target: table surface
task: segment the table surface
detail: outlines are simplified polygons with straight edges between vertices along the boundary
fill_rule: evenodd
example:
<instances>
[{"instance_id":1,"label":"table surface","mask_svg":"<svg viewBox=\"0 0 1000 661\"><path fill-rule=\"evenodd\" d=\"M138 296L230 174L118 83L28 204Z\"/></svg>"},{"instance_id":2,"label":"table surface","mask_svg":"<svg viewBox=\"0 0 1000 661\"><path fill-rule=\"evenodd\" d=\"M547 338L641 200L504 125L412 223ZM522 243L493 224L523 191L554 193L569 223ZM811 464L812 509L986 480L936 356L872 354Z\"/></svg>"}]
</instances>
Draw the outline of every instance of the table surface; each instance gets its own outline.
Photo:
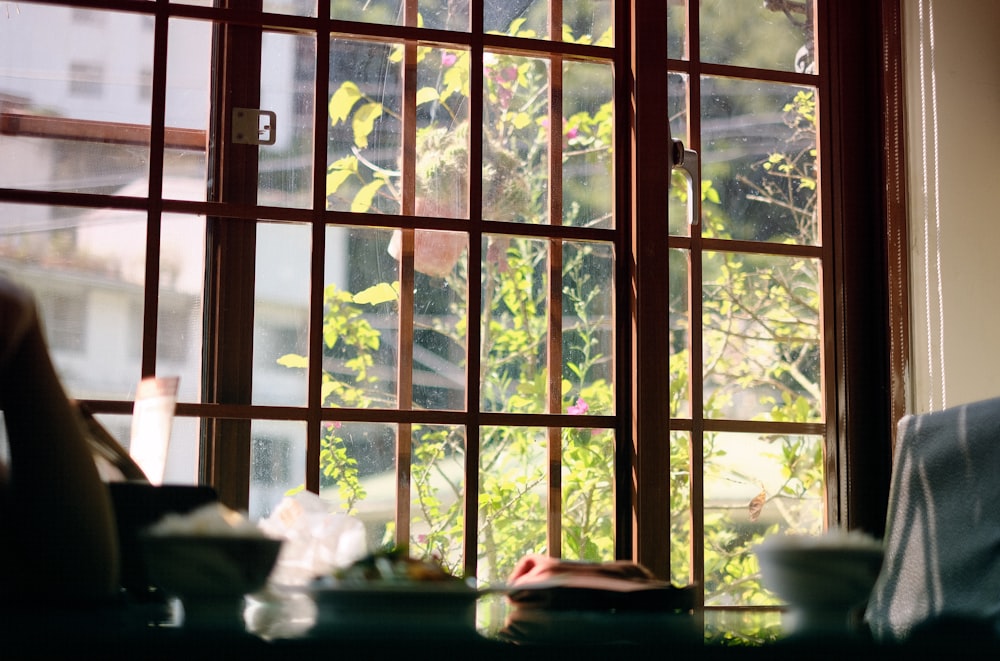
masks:
<instances>
[{"instance_id":1,"label":"table surface","mask_svg":"<svg viewBox=\"0 0 1000 661\"><path fill-rule=\"evenodd\" d=\"M838 658L876 653L882 658L923 658L936 647L943 653L957 651L983 658L1000 658L998 640L978 623L952 622L928 629L925 635L907 644L879 645L863 636L789 637L767 645L738 647L705 643L699 619L689 613L509 612L501 628L491 631L455 622L437 622L425 618L407 622L397 616L374 614L369 625L357 627L360 618L345 626L325 612L317 601L267 597L248 599L242 607L231 604L198 621L185 621L182 604L173 599L154 599L144 603L123 599L121 603L90 609L63 609L50 604L16 605L7 603L0 612L0 653L6 658L130 658L183 660L207 658L248 659L285 659L300 655L348 653L364 658L420 657L493 659L530 658L618 658L623 653L646 657L648 653L698 659L745 657L773 659Z\"/></svg>"}]
</instances>

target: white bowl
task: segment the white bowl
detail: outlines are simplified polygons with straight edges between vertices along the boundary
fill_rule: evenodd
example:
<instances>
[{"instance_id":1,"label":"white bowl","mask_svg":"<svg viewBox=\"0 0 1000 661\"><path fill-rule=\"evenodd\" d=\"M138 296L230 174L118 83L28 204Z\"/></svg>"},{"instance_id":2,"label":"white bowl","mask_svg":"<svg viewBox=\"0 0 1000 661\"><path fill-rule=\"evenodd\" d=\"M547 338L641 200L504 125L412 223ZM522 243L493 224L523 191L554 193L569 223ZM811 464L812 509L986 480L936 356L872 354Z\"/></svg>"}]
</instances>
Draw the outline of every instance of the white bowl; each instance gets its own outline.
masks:
<instances>
[{"instance_id":1,"label":"white bowl","mask_svg":"<svg viewBox=\"0 0 1000 661\"><path fill-rule=\"evenodd\" d=\"M786 601L794 608L809 610L841 610L845 612L864 603L874 587L883 559L883 550L876 548L842 548L830 547L762 545L756 551L764 585L777 596Z\"/></svg>"}]
</instances>

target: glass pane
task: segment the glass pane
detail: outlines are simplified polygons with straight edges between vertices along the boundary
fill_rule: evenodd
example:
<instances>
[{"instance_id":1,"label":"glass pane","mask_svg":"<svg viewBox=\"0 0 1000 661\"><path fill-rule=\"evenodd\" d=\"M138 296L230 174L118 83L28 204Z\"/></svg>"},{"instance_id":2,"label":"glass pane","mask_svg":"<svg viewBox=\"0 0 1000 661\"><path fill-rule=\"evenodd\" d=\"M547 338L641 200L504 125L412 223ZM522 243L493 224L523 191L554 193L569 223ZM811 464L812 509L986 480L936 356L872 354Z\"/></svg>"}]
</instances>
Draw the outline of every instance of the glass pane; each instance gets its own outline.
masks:
<instances>
[{"instance_id":1,"label":"glass pane","mask_svg":"<svg viewBox=\"0 0 1000 661\"><path fill-rule=\"evenodd\" d=\"M452 0L418 0L419 10L422 21L421 26L427 28L469 32L469 2L456 2Z\"/></svg>"},{"instance_id":2,"label":"glass pane","mask_svg":"<svg viewBox=\"0 0 1000 661\"><path fill-rule=\"evenodd\" d=\"M690 302L689 298L690 252L673 248L668 255L670 355L670 390L669 409L671 417L691 417L690 396L690 380L692 367L690 352Z\"/></svg>"},{"instance_id":3,"label":"glass pane","mask_svg":"<svg viewBox=\"0 0 1000 661\"><path fill-rule=\"evenodd\" d=\"M574 62L564 64L563 93L563 206L562 223L568 225L607 228L614 227L613 207L616 196L613 172L613 74L609 65Z\"/></svg>"},{"instance_id":4,"label":"glass pane","mask_svg":"<svg viewBox=\"0 0 1000 661\"><path fill-rule=\"evenodd\" d=\"M756 0L700 0L700 12L701 56L704 61L717 63L785 71L813 72L815 44L811 2L760 2Z\"/></svg>"},{"instance_id":5,"label":"glass pane","mask_svg":"<svg viewBox=\"0 0 1000 661\"><path fill-rule=\"evenodd\" d=\"M305 485L305 462L306 424L299 421L254 420L251 426L251 465L250 490L248 514L252 520L257 521L270 515L289 491Z\"/></svg>"},{"instance_id":6,"label":"glass pane","mask_svg":"<svg viewBox=\"0 0 1000 661\"><path fill-rule=\"evenodd\" d=\"M549 61L496 53L485 53L484 58L483 143L483 217L492 220L544 224L549 222L549 195L547 126L549 117L548 96L545 91L550 84Z\"/></svg>"},{"instance_id":7,"label":"glass pane","mask_svg":"<svg viewBox=\"0 0 1000 661\"><path fill-rule=\"evenodd\" d=\"M669 477L670 497L670 581L676 585L683 586L689 585L692 581L691 548L691 521L692 517L691 504L691 439L689 433L672 431L669 438L670 448L670 473Z\"/></svg>"},{"instance_id":8,"label":"glass pane","mask_svg":"<svg viewBox=\"0 0 1000 661\"><path fill-rule=\"evenodd\" d=\"M488 584L506 582L518 558L530 553L544 553L546 544L548 439L546 428L504 427L484 427L481 431L480 440L479 493L478 566L477 579Z\"/></svg>"},{"instance_id":9,"label":"glass pane","mask_svg":"<svg viewBox=\"0 0 1000 661\"><path fill-rule=\"evenodd\" d=\"M178 401L201 401L202 349L205 253L205 217L171 213L166 213L161 224L160 275L158 305L156 373L160 375L175 375L180 377L177 396ZM141 314L141 306L136 310Z\"/></svg>"},{"instance_id":10,"label":"glass pane","mask_svg":"<svg viewBox=\"0 0 1000 661\"><path fill-rule=\"evenodd\" d=\"M361 519L365 524L369 548L380 548L393 541L397 488L395 452L397 433L396 424L333 422L324 423L321 434L320 469L320 497L329 503L331 511L350 514Z\"/></svg>"},{"instance_id":11,"label":"glass pane","mask_svg":"<svg viewBox=\"0 0 1000 661\"><path fill-rule=\"evenodd\" d=\"M70 396L82 399L130 399L139 380L143 332L142 323L146 225L145 214L139 212L9 204L0 204L0 268L8 277L32 290L38 303L53 360Z\"/></svg>"},{"instance_id":12,"label":"glass pane","mask_svg":"<svg viewBox=\"0 0 1000 661\"><path fill-rule=\"evenodd\" d=\"M816 245L819 241L817 131L817 102L815 88L712 77L703 80L702 159L702 180L712 181L712 191L703 191L702 233L712 237Z\"/></svg>"},{"instance_id":13,"label":"glass pane","mask_svg":"<svg viewBox=\"0 0 1000 661\"><path fill-rule=\"evenodd\" d=\"M687 0L669 0L667 10L667 41L668 57L674 59L686 59L688 55L687 30Z\"/></svg>"},{"instance_id":14,"label":"glass pane","mask_svg":"<svg viewBox=\"0 0 1000 661\"><path fill-rule=\"evenodd\" d=\"M820 326L820 265L818 260L789 257L705 252L703 268L704 370L705 416L709 418L798 422L819 422L823 420Z\"/></svg>"},{"instance_id":15,"label":"glass pane","mask_svg":"<svg viewBox=\"0 0 1000 661\"><path fill-rule=\"evenodd\" d=\"M766 535L783 533L818 534L824 527L823 468L822 438L817 436L731 434L706 434L704 453L705 497L705 581L706 605L755 605L776 603L776 599L762 588L753 549Z\"/></svg>"},{"instance_id":16,"label":"glass pane","mask_svg":"<svg viewBox=\"0 0 1000 661\"><path fill-rule=\"evenodd\" d=\"M482 271L483 285L481 320L481 410L517 413L539 413L548 411L547 375L549 299L547 266L549 259L549 245L547 241L496 235L484 238Z\"/></svg>"},{"instance_id":17,"label":"glass pane","mask_svg":"<svg viewBox=\"0 0 1000 661\"><path fill-rule=\"evenodd\" d=\"M613 16L614 4L612 0L562 0L563 26L562 40L567 41L574 41L580 43L590 43L609 47L614 45Z\"/></svg>"},{"instance_id":18,"label":"glass pane","mask_svg":"<svg viewBox=\"0 0 1000 661\"><path fill-rule=\"evenodd\" d=\"M255 286L253 361L253 404L301 406L307 403L306 369L288 369L289 364L297 364L308 357L309 304L311 253L311 229L308 225L268 223L258 223Z\"/></svg>"},{"instance_id":19,"label":"glass pane","mask_svg":"<svg viewBox=\"0 0 1000 661\"><path fill-rule=\"evenodd\" d=\"M211 79L213 26L210 22L173 19L169 25L168 40L167 86L165 104L165 117L167 149L164 155L164 171L163 198L203 201L207 199L207 136L210 113L209 96ZM120 194L146 196L145 178L130 189L123 189Z\"/></svg>"},{"instance_id":20,"label":"glass pane","mask_svg":"<svg viewBox=\"0 0 1000 661\"><path fill-rule=\"evenodd\" d=\"M397 263L388 253L392 232L388 230L328 227L327 235L323 325L323 402L325 406L359 408L397 407L396 385L398 365L397 352L397 336L399 325L397 282L399 278ZM288 367L304 368L304 362L292 359Z\"/></svg>"},{"instance_id":21,"label":"glass pane","mask_svg":"<svg viewBox=\"0 0 1000 661\"><path fill-rule=\"evenodd\" d=\"M469 102L469 51L460 49L421 48L418 65L417 122L415 160L416 188L415 211L417 215L467 219L469 215Z\"/></svg>"},{"instance_id":22,"label":"glass pane","mask_svg":"<svg viewBox=\"0 0 1000 661\"><path fill-rule=\"evenodd\" d=\"M317 0L264 0L263 5L263 11L273 13L288 14L288 15L313 17L317 16Z\"/></svg>"},{"instance_id":23,"label":"glass pane","mask_svg":"<svg viewBox=\"0 0 1000 661\"><path fill-rule=\"evenodd\" d=\"M614 434L611 430L563 429L562 434L562 557L569 559L603 562L614 560L614 443Z\"/></svg>"},{"instance_id":24,"label":"glass pane","mask_svg":"<svg viewBox=\"0 0 1000 661\"><path fill-rule=\"evenodd\" d=\"M564 242L563 247L562 298L562 390L563 412L571 414L613 415L615 374L614 269L613 247L609 244L574 242Z\"/></svg>"},{"instance_id":25,"label":"glass pane","mask_svg":"<svg viewBox=\"0 0 1000 661\"><path fill-rule=\"evenodd\" d=\"M314 99L315 81L314 68L316 44L314 36L300 36L265 32L262 39L261 96L261 108L275 112L274 144L260 146L258 154L258 203L262 205L301 208L312 207Z\"/></svg>"},{"instance_id":26,"label":"glass pane","mask_svg":"<svg viewBox=\"0 0 1000 661\"><path fill-rule=\"evenodd\" d=\"M411 526L410 549L414 557L438 557L449 572L459 576L464 573L463 560L466 434L464 427L439 425L414 425L412 433L411 501Z\"/></svg>"},{"instance_id":27,"label":"glass pane","mask_svg":"<svg viewBox=\"0 0 1000 661\"><path fill-rule=\"evenodd\" d=\"M468 235L464 233L417 230L415 234L414 340L413 404L420 409L466 410L466 339L468 288Z\"/></svg>"},{"instance_id":28,"label":"glass pane","mask_svg":"<svg viewBox=\"0 0 1000 661\"><path fill-rule=\"evenodd\" d=\"M527 38L537 38L546 39L550 37L548 26L548 18L549 4L548 0L485 0L484 7L484 28L486 32L493 32Z\"/></svg>"},{"instance_id":29,"label":"glass pane","mask_svg":"<svg viewBox=\"0 0 1000 661\"><path fill-rule=\"evenodd\" d=\"M402 85L399 63L394 55L395 47L391 44L332 39L331 46L330 89L329 111L331 120L328 145L327 206L329 210L396 214L400 213L400 182Z\"/></svg>"},{"instance_id":30,"label":"glass pane","mask_svg":"<svg viewBox=\"0 0 1000 661\"><path fill-rule=\"evenodd\" d=\"M21 2L0 19L0 112L5 128L0 134L0 186L36 190L105 193L113 192L137 178L147 180L150 157L148 126L151 114L152 26L146 17L135 13L76 9Z\"/></svg>"},{"instance_id":31,"label":"glass pane","mask_svg":"<svg viewBox=\"0 0 1000 661\"><path fill-rule=\"evenodd\" d=\"M687 135L688 123L687 95L689 78L686 74L670 73L668 77L668 95L670 130L672 138L683 140L687 144L691 143L690 136ZM687 188L683 174L677 170L673 170L668 202L669 206L668 211L669 231L671 235L690 236L691 228L688 222L690 201L688 197ZM702 187L706 188L710 186L710 182L705 181L703 176Z\"/></svg>"},{"instance_id":32,"label":"glass pane","mask_svg":"<svg viewBox=\"0 0 1000 661\"><path fill-rule=\"evenodd\" d=\"M331 0L330 5L331 17L335 20L355 21L387 25L402 25L403 17L402 0L366 0L362 2L355 0Z\"/></svg>"}]
</instances>

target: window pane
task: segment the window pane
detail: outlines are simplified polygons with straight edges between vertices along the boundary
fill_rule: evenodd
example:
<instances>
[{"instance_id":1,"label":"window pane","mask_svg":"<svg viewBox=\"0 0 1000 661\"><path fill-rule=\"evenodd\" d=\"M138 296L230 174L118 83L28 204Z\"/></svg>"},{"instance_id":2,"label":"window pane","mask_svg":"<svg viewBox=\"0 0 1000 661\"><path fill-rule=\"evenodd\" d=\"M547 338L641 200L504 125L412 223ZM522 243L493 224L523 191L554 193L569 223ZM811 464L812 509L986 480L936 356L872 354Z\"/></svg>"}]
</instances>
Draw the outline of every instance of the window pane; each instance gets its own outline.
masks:
<instances>
[{"instance_id":1,"label":"window pane","mask_svg":"<svg viewBox=\"0 0 1000 661\"><path fill-rule=\"evenodd\" d=\"M818 260L791 257L705 252L703 289L705 417L793 422L820 422L823 418L823 402L820 351L820 273Z\"/></svg>"},{"instance_id":2,"label":"window pane","mask_svg":"<svg viewBox=\"0 0 1000 661\"><path fill-rule=\"evenodd\" d=\"M488 52L484 57L483 142L483 217L492 220L544 224L549 222L549 194L547 126L549 116L548 95L543 92L551 84L548 60Z\"/></svg>"},{"instance_id":3,"label":"window pane","mask_svg":"<svg viewBox=\"0 0 1000 661\"><path fill-rule=\"evenodd\" d=\"M363 3L356 0L332 0L330 4L331 17L336 20L356 21L387 25L401 25L403 19L402 0L367 0Z\"/></svg>"},{"instance_id":4,"label":"window pane","mask_svg":"<svg viewBox=\"0 0 1000 661\"><path fill-rule=\"evenodd\" d=\"M548 27L548 18L549 4L548 0L485 0L484 7L484 27L487 32L494 32L527 38L538 38L545 39L550 38Z\"/></svg>"},{"instance_id":5,"label":"window pane","mask_svg":"<svg viewBox=\"0 0 1000 661\"><path fill-rule=\"evenodd\" d=\"M824 518L822 437L782 435L757 436L749 434L707 434L705 444L705 592L707 605L755 605L775 603L775 598L762 589L752 549L768 534L784 533L817 534L822 531Z\"/></svg>"},{"instance_id":6,"label":"window pane","mask_svg":"<svg viewBox=\"0 0 1000 661\"><path fill-rule=\"evenodd\" d=\"M401 148L401 87L400 70L393 44L332 39L331 45L330 89L331 97L329 104L331 123L329 129L327 191L328 210L400 214L399 183Z\"/></svg>"},{"instance_id":7,"label":"window pane","mask_svg":"<svg viewBox=\"0 0 1000 661\"><path fill-rule=\"evenodd\" d=\"M312 208L313 153L315 37L301 36L265 32L262 41L262 53L261 108L276 113L276 126L272 127L276 142L271 145L262 145L259 149L259 180L258 203L263 205L302 208Z\"/></svg>"},{"instance_id":8,"label":"window pane","mask_svg":"<svg viewBox=\"0 0 1000 661\"><path fill-rule=\"evenodd\" d=\"M307 395L306 370L286 368L292 356L304 358L308 355L308 318L310 283L311 229L308 225L268 223L258 223L254 318L253 403L296 406L305 405Z\"/></svg>"},{"instance_id":9,"label":"window pane","mask_svg":"<svg viewBox=\"0 0 1000 661\"><path fill-rule=\"evenodd\" d=\"M614 120L613 107L613 78L611 66L578 62L568 62L564 65L563 84L563 205L562 222L566 225L608 228L614 227L613 209L615 196L612 153Z\"/></svg>"},{"instance_id":10,"label":"window pane","mask_svg":"<svg viewBox=\"0 0 1000 661\"><path fill-rule=\"evenodd\" d=\"M138 178L146 181L150 159L148 126L151 113L148 90L152 59L153 32L143 28L145 17L133 13L64 8L21 2L0 21L0 110L5 128L0 132L0 186L35 190L110 193Z\"/></svg>"},{"instance_id":11,"label":"window pane","mask_svg":"<svg viewBox=\"0 0 1000 661\"><path fill-rule=\"evenodd\" d=\"M164 156L165 179L163 186L163 198L203 201L207 199L207 135L210 116L210 102L209 98L212 63L211 54L213 27L210 22L172 19L169 24L166 102L164 107L168 149ZM120 193L141 196L147 194L144 186ZM171 130L177 129L175 139Z\"/></svg>"},{"instance_id":12,"label":"window pane","mask_svg":"<svg viewBox=\"0 0 1000 661\"><path fill-rule=\"evenodd\" d=\"M614 560L614 434L611 430L563 429L562 434L562 558L602 562Z\"/></svg>"},{"instance_id":13,"label":"window pane","mask_svg":"<svg viewBox=\"0 0 1000 661\"><path fill-rule=\"evenodd\" d=\"M419 12L422 19L422 27L433 29L440 29L469 32L469 2L456 2L452 0L418 0Z\"/></svg>"},{"instance_id":14,"label":"window pane","mask_svg":"<svg viewBox=\"0 0 1000 661\"><path fill-rule=\"evenodd\" d=\"M82 399L130 399L140 376L146 224L145 215L138 212L29 205L1 204L0 212L0 269L7 277L31 289L37 300L55 365L70 395Z\"/></svg>"},{"instance_id":15,"label":"window pane","mask_svg":"<svg viewBox=\"0 0 1000 661\"><path fill-rule=\"evenodd\" d=\"M566 41L575 41L606 46L614 46L614 34L612 29L614 4L612 0L562 0L563 24L563 32L562 39Z\"/></svg>"},{"instance_id":16,"label":"window pane","mask_svg":"<svg viewBox=\"0 0 1000 661\"><path fill-rule=\"evenodd\" d=\"M415 211L417 215L467 219L469 215L469 102L469 51L462 49L420 48L421 55L418 63L417 122L415 159L416 187Z\"/></svg>"},{"instance_id":17,"label":"window pane","mask_svg":"<svg viewBox=\"0 0 1000 661\"><path fill-rule=\"evenodd\" d=\"M687 101L689 77L685 74L672 73L668 74L668 95L670 130L672 138L691 143L688 134L688 114ZM683 173L675 169L672 173L668 213L669 229L670 235L689 236L691 231L688 220L691 216L689 207L692 201L688 199L687 185ZM710 184L703 179L701 186L705 187Z\"/></svg>"},{"instance_id":18,"label":"window pane","mask_svg":"<svg viewBox=\"0 0 1000 661\"><path fill-rule=\"evenodd\" d=\"M306 427L304 422L292 421L257 420L252 422L250 500L249 517L256 521L269 516L289 491L305 485L305 449Z\"/></svg>"},{"instance_id":19,"label":"window pane","mask_svg":"<svg viewBox=\"0 0 1000 661\"><path fill-rule=\"evenodd\" d=\"M547 267L549 256L548 241L496 235L484 238L482 273L483 283L481 330L481 410L517 413L539 413L548 411L547 375L549 299Z\"/></svg>"},{"instance_id":20,"label":"window pane","mask_svg":"<svg viewBox=\"0 0 1000 661\"><path fill-rule=\"evenodd\" d=\"M396 425L370 423L328 422L323 424L321 435L320 470L320 497L329 503L332 511L354 515L362 520L366 528L369 548L380 548L392 540L392 523L395 519L397 486L395 452L397 432Z\"/></svg>"},{"instance_id":21,"label":"window pane","mask_svg":"<svg viewBox=\"0 0 1000 661\"><path fill-rule=\"evenodd\" d=\"M671 250L668 257L670 357L670 391L669 408L671 417L690 417L690 383L692 366L690 352L690 305L688 284L690 272L690 252L682 250Z\"/></svg>"},{"instance_id":22,"label":"window pane","mask_svg":"<svg viewBox=\"0 0 1000 661\"><path fill-rule=\"evenodd\" d=\"M462 575L464 517L466 436L464 428L444 425L414 425L412 433L411 501L411 525L410 546L411 554L417 557L437 557L453 575Z\"/></svg>"},{"instance_id":23,"label":"window pane","mask_svg":"<svg viewBox=\"0 0 1000 661\"><path fill-rule=\"evenodd\" d=\"M163 214L161 226L159 301L157 324L157 349L156 372L161 375L175 375L179 377L177 401L201 401L202 348L205 254L205 241L206 233L204 217L172 213ZM141 314L141 306L136 310ZM141 315L137 323L141 324Z\"/></svg>"},{"instance_id":24,"label":"window pane","mask_svg":"<svg viewBox=\"0 0 1000 661\"><path fill-rule=\"evenodd\" d=\"M278 13L299 16L306 16L315 17L317 14L316 6L318 0L264 0L263 5L263 11L273 13Z\"/></svg>"},{"instance_id":25,"label":"window pane","mask_svg":"<svg viewBox=\"0 0 1000 661\"><path fill-rule=\"evenodd\" d=\"M811 72L815 45L811 2L760 2L756 0L700 0L701 45L702 59L709 62L787 71Z\"/></svg>"},{"instance_id":26,"label":"window pane","mask_svg":"<svg viewBox=\"0 0 1000 661\"><path fill-rule=\"evenodd\" d=\"M464 233L415 230L415 264L413 360L414 406L424 409L466 410L466 339L468 288L468 235Z\"/></svg>"},{"instance_id":27,"label":"window pane","mask_svg":"<svg viewBox=\"0 0 1000 661\"><path fill-rule=\"evenodd\" d=\"M323 324L323 402L325 406L359 408L391 408L397 405L396 388L398 364L397 343L399 324L398 295L392 285L399 280L397 264L388 253L392 232L388 230L353 228L328 228L327 237Z\"/></svg>"},{"instance_id":28,"label":"window pane","mask_svg":"<svg viewBox=\"0 0 1000 661\"><path fill-rule=\"evenodd\" d=\"M562 298L562 389L563 411L570 414L613 415L615 370L614 349L614 262L612 245L606 244L576 242L564 242L563 247Z\"/></svg>"},{"instance_id":29,"label":"window pane","mask_svg":"<svg viewBox=\"0 0 1000 661\"><path fill-rule=\"evenodd\" d=\"M483 427L480 438L479 497L479 513L481 518L477 535L479 558L477 579L488 584L505 582L518 559L529 553L545 552L547 509L547 492L546 475L548 439L545 428L508 427Z\"/></svg>"},{"instance_id":30,"label":"window pane","mask_svg":"<svg viewBox=\"0 0 1000 661\"><path fill-rule=\"evenodd\" d=\"M703 190L702 232L705 236L814 245L819 242L816 97L814 88L712 77L703 80L703 138L702 179L712 182L712 193Z\"/></svg>"},{"instance_id":31,"label":"window pane","mask_svg":"<svg viewBox=\"0 0 1000 661\"><path fill-rule=\"evenodd\" d=\"M670 473L669 477L670 493L670 581L677 585L688 585L692 582L691 549L691 490L692 486L691 455L691 442L690 433L671 431L669 436L670 450Z\"/></svg>"},{"instance_id":32,"label":"window pane","mask_svg":"<svg viewBox=\"0 0 1000 661\"><path fill-rule=\"evenodd\" d=\"M688 54L687 5L687 0L668 0L667 36L668 57L675 59L686 59Z\"/></svg>"}]
</instances>

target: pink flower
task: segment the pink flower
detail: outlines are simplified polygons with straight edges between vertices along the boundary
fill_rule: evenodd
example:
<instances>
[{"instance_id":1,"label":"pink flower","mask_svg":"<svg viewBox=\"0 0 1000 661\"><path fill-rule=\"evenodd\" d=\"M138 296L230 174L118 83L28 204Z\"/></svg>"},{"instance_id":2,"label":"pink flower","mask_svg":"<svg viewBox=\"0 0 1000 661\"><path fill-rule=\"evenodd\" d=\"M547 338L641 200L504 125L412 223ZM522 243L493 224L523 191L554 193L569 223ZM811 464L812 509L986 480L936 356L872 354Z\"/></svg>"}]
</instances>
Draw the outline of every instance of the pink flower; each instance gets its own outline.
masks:
<instances>
[{"instance_id":1,"label":"pink flower","mask_svg":"<svg viewBox=\"0 0 1000 661\"><path fill-rule=\"evenodd\" d=\"M325 421L323 424L324 428L328 430L339 429L342 427L342 423L338 421Z\"/></svg>"},{"instance_id":2,"label":"pink flower","mask_svg":"<svg viewBox=\"0 0 1000 661\"><path fill-rule=\"evenodd\" d=\"M567 413L571 415L585 415L589 410L589 405L582 398L578 398L576 404L568 407Z\"/></svg>"},{"instance_id":3,"label":"pink flower","mask_svg":"<svg viewBox=\"0 0 1000 661\"><path fill-rule=\"evenodd\" d=\"M578 136L579 131L577 127L572 127L566 131L566 135L569 140L571 140Z\"/></svg>"},{"instance_id":4,"label":"pink flower","mask_svg":"<svg viewBox=\"0 0 1000 661\"><path fill-rule=\"evenodd\" d=\"M457 56L455 53L447 51L443 51L441 57L441 62L444 67L449 67L453 65L457 60Z\"/></svg>"}]
</instances>

